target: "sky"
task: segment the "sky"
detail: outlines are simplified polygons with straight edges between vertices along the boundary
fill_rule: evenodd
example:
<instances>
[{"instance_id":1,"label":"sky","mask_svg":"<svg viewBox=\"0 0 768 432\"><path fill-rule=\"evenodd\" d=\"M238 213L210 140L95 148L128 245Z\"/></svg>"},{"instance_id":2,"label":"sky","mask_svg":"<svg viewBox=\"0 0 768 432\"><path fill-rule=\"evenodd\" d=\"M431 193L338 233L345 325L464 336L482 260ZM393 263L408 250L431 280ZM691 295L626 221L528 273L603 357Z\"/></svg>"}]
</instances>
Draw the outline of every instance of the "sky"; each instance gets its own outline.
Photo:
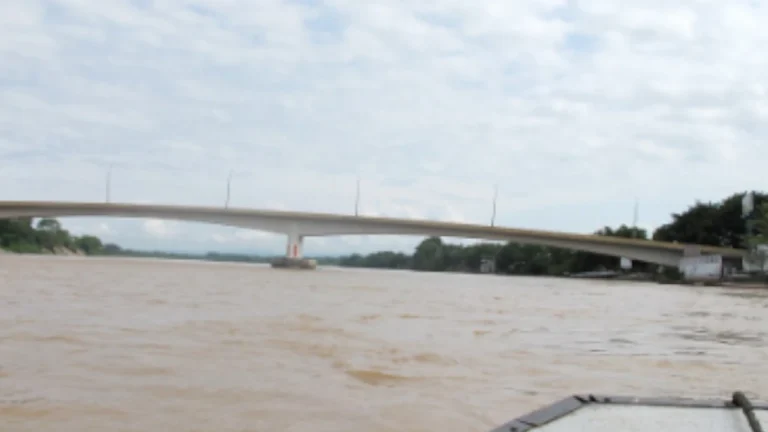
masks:
<instances>
[{"instance_id":1,"label":"sky","mask_svg":"<svg viewBox=\"0 0 768 432\"><path fill-rule=\"evenodd\" d=\"M421 0L1 0L0 5L0 200L105 201L107 171L112 167L110 196L113 202L223 206L231 172L231 207L354 213L356 181L360 179L360 214L486 224L491 219L494 188L498 184L496 225L589 233L607 225L632 224L634 204L638 203L638 225L652 230L695 202L721 199L735 192L768 189L768 56L760 55L768 41L768 6L754 1L711 1ZM79 218L61 220L75 234L89 233L124 246L145 249L271 253L285 250L284 236L207 225L155 220ZM333 254L391 249L409 251L421 238L385 236L308 239L305 254Z\"/></svg>"}]
</instances>

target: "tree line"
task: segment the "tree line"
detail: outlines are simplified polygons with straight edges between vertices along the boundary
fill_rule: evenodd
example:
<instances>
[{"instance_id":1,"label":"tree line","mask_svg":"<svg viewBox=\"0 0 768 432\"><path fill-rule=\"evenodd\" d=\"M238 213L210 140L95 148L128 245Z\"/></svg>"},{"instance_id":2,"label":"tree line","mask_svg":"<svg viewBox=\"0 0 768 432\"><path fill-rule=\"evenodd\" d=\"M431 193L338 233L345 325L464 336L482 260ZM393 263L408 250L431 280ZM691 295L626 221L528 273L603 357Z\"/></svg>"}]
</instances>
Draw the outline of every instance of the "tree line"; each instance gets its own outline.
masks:
<instances>
[{"instance_id":1,"label":"tree line","mask_svg":"<svg viewBox=\"0 0 768 432\"><path fill-rule=\"evenodd\" d=\"M0 219L0 248L9 251L19 253L56 253L65 251L77 252L88 255L94 255L102 252L104 246L99 238L92 235L74 236L62 227L58 220L51 218L42 218L33 226L33 218L21 217L12 219Z\"/></svg>"},{"instance_id":2,"label":"tree line","mask_svg":"<svg viewBox=\"0 0 768 432\"><path fill-rule=\"evenodd\" d=\"M269 263L274 257L231 253L209 252L200 254L192 253L160 251L148 251L123 248L113 243L104 243L100 238L91 235L75 236L62 227L61 223L55 218L42 218L35 224L33 218L25 217L8 219L0 219L0 250L23 254L39 254L72 253L94 256L93 255L167 259L186 260L199 260L229 262L258 263ZM337 263L337 257L319 257L318 262L322 264L333 264Z\"/></svg>"},{"instance_id":3,"label":"tree line","mask_svg":"<svg viewBox=\"0 0 768 432\"><path fill-rule=\"evenodd\" d=\"M494 271L500 273L526 275L564 275L589 271L606 270L618 268L620 258L564 249L510 242L506 244L484 242L466 246L444 242L440 237L430 237L418 244L412 254L388 251L376 252L368 255L354 254L339 258L338 265L352 267L406 269L425 271L434 271L479 272L485 262L493 262ZM631 238L648 239L645 230L626 226L622 226L615 230L608 227L599 230L596 234ZM645 268L646 263L636 263L635 268Z\"/></svg>"},{"instance_id":4,"label":"tree line","mask_svg":"<svg viewBox=\"0 0 768 432\"><path fill-rule=\"evenodd\" d=\"M367 255L355 254L342 257L338 260L338 265L352 267L407 269L430 271L450 271L479 272L484 262L491 261L498 273L529 275L563 275L586 272L620 269L620 258L585 252L542 246L513 243L480 243L467 246L446 243L439 237L430 237L421 242L411 254L387 251L378 252ZM593 233L598 235L707 245L750 249L759 244L768 244L768 195L760 192L753 192L756 211L746 220L742 215L742 199L746 193L736 193L718 202L696 202L681 213L672 214L670 222L661 226L650 235L643 229L623 225L617 228L605 227ZM651 271L651 265L640 262L633 262L633 271Z\"/></svg>"}]
</instances>

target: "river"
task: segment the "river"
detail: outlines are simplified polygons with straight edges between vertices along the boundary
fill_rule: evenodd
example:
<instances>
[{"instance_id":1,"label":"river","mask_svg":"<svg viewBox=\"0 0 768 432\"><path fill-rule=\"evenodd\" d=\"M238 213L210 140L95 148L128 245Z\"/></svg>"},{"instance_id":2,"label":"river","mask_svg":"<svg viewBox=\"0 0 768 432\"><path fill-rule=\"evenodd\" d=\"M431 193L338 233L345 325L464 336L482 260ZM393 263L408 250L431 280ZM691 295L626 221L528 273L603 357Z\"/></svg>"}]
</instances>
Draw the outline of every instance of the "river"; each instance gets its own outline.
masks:
<instances>
[{"instance_id":1,"label":"river","mask_svg":"<svg viewBox=\"0 0 768 432\"><path fill-rule=\"evenodd\" d=\"M4 431L314 431L401 431L484 432L528 411L574 393L725 397L738 388L768 398L768 290L707 288L621 282L324 268L316 271L275 270L259 265L130 259L2 255L0 259L0 429Z\"/></svg>"}]
</instances>

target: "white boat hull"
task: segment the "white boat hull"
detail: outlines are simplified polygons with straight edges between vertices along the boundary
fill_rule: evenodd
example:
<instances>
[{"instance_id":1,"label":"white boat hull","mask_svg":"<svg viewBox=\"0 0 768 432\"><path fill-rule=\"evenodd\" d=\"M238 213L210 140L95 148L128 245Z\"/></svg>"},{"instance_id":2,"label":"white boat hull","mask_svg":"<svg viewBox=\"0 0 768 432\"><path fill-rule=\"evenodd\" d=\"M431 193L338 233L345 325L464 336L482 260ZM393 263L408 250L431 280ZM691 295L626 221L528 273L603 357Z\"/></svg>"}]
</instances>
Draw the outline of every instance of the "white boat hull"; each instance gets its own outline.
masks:
<instances>
[{"instance_id":1,"label":"white boat hull","mask_svg":"<svg viewBox=\"0 0 768 432\"><path fill-rule=\"evenodd\" d=\"M573 396L514 420L496 428L492 432L636 432L644 431L675 432L679 431L692 432L756 432L754 420L765 427L768 423L768 404L749 402L746 411L739 401L706 401L686 399L648 399L628 397L608 397L607 396ZM749 416L753 417L753 425L750 424Z\"/></svg>"}]
</instances>

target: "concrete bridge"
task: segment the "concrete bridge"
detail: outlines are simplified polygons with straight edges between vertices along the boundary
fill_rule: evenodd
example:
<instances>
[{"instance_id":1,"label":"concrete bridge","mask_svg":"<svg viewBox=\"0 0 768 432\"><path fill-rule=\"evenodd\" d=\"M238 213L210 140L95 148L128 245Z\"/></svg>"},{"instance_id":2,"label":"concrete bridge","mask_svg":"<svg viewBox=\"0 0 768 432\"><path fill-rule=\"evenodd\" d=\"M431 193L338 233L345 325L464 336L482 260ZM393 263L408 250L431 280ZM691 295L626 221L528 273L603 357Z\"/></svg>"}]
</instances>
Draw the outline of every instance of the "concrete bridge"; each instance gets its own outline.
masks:
<instances>
[{"instance_id":1,"label":"concrete bridge","mask_svg":"<svg viewBox=\"0 0 768 432\"><path fill-rule=\"evenodd\" d=\"M301 259L303 255L303 239L313 236L356 235L397 235L450 237L505 241L570 249L626 258L639 261L669 266L678 266L682 257L687 254L717 254L727 258L742 258L747 254L744 250L592 235L510 228L495 226L422 220L269 210L142 204L57 202L0 202L0 218L27 217L47 217L102 216L138 218L151 218L209 223L285 234L287 238L286 257L290 259Z\"/></svg>"}]
</instances>

